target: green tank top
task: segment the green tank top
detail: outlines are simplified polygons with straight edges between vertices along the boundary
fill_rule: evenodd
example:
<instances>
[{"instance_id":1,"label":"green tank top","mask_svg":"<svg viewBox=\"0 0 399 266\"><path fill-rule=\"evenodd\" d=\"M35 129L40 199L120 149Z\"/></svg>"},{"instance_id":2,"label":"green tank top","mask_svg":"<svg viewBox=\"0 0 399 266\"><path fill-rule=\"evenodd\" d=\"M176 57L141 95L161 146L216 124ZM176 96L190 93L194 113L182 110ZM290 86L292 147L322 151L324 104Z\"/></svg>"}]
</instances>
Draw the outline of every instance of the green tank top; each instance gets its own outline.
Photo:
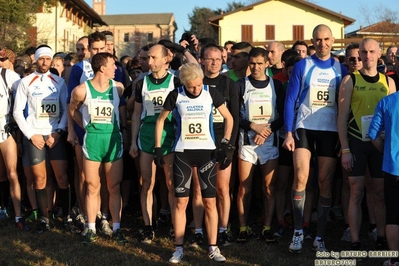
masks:
<instances>
[{"instance_id":1,"label":"green tank top","mask_svg":"<svg viewBox=\"0 0 399 266\"><path fill-rule=\"evenodd\" d=\"M370 123L375 111L375 107L381 99L389 94L389 86L387 82L387 77L383 74L379 73L378 81L374 82L366 81L360 72L356 71L350 75L354 84L352 93L348 126L348 134L363 141L370 141L368 134Z\"/></svg>"},{"instance_id":2,"label":"green tank top","mask_svg":"<svg viewBox=\"0 0 399 266\"><path fill-rule=\"evenodd\" d=\"M113 85L113 81L110 79L110 84L108 89L104 92L98 92L93 86L90 80L87 80L87 86L88 90L86 96L90 102L89 111L90 109L90 121L85 128L88 133L120 133L119 112L119 99L118 94L116 89Z\"/></svg>"}]
</instances>

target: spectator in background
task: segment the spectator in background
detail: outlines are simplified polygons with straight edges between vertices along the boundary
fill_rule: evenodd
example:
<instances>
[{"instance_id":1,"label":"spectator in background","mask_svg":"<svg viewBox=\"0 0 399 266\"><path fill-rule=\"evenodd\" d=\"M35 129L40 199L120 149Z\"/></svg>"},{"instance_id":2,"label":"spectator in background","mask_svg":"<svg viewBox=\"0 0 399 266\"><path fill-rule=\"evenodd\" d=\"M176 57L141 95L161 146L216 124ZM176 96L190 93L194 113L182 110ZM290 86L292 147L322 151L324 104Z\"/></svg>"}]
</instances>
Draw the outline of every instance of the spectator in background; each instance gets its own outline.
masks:
<instances>
[{"instance_id":1,"label":"spectator in background","mask_svg":"<svg viewBox=\"0 0 399 266\"><path fill-rule=\"evenodd\" d=\"M31 58L31 62L34 63L36 62L34 55L35 53L36 47L32 46L28 48L27 48L25 52L25 54L26 54Z\"/></svg>"},{"instance_id":2,"label":"spectator in background","mask_svg":"<svg viewBox=\"0 0 399 266\"><path fill-rule=\"evenodd\" d=\"M308 50L308 45L303 41L299 41L299 40L295 42L292 47L292 50L296 51L299 55L303 58L307 57L309 53Z\"/></svg>"},{"instance_id":3,"label":"spectator in background","mask_svg":"<svg viewBox=\"0 0 399 266\"><path fill-rule=\"evenodd\" d=\"M386 56L387 60L385 61L388 63L392 63L394 66L396 62L396 57L398 49L398 47L394 46L389 46L387 49Z\"/></svg>"},{"instance_id":4,"label":"spectator in background","mask_svg":"<svg viewBox=\"0 0 399 266\"><path fill-rule=\"evenodd\" d=\"M16 54L11 50L7 48L4 48L0 50L0 67L3 68L14 70L14 65L13 65L16 58Z\"/></svg>"},{"instance_id":5,"label":"spectator in background","mask_svg":"<svg viewBox=\"0 0 399 266\"><path fill-rule=\"evenodd\" d=\"M64 75L64 58L60 56L55 56L52 61L51 66L51 68L53 68L57 70L60 77L63 77Z\"/></svg>"}]
</instances>

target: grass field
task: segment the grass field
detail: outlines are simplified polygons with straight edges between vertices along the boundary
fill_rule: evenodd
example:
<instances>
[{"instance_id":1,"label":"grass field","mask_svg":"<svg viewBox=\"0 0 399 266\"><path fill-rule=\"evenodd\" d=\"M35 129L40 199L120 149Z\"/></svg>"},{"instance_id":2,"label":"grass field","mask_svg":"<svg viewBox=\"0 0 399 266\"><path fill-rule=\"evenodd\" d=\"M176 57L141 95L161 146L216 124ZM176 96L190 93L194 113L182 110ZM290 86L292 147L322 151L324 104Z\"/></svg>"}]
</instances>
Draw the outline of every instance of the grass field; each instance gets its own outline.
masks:
<instances>
[{"instance_id":1,"label":"grass field","mask_svg":"<svg viewBox=\"0 0 399 266\"><path fill-rule=\"evenodd\" d=\"M13 223L12 218L0 221L0 266L5 265L166 265L174 250L173 240L168 237L169 226L161 226L156 232L156 239L151 245L141 244L136 237L138 229L142 228L142 222L137 214L130 217L124 217L122 221L123 231L129 243L124 246L117 245L112 239L108 239L102 236L93 244L85 245L81 243L82 237L78 234L73 234L62 229L61 220L55 221L55 228L40 235L32 230L28 232L21 232ZM226 265L315 265L316 254L311 248L313 241L305 242L301 254L292 254L287 250L292 236L292 232L285 232L277 244L268 246L263 240L253 239L245 244L235 243L227 247L220 247L223 255L227 258ZM326 235L326 247L330 250L336 251L349 250L348 244L340 240L344 227L342 219L334 222L329 222ZM181 265L214 265L218 264L207 258L207 247L205 243L202 249L192 251L185 244L185 256ZM368 224L363 222L361 237L363 250L374 250L374 244L372 240L368 240L367 230ZM360 262L356 261L356 265L372 266L381 265L385 259L368 258ZM252 210L251 223L255 233L261 233L261 226L255 223L256 210ZM186 243L191 239L193 232L187 228L186 235ZM233 232L237 235L237 222L233 220ZM311 225L314 232L316 225Z\"/></svg>"}]
</instances>

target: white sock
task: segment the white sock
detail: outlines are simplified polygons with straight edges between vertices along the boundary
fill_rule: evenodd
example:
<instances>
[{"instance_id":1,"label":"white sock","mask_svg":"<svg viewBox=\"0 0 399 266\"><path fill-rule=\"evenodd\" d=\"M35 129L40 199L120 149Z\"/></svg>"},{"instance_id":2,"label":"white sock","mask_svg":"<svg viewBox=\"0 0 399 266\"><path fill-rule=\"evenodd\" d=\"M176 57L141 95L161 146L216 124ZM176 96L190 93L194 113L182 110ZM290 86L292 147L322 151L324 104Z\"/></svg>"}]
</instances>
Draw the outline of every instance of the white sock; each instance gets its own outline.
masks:
<instances>
[{"instance_id":1,"label":"white sock","mask_svg":"<svg viewBox=\"0 0 399 266\"><path fill-rule=\"evenodd\" d=\"M113 223L113 232L116 232L119 228L120 230L120 223Z\"/></svg>"},{"instance_id":2,"label":"white sock","mask_svg":"<svg viewBox=\"0 0 399 266\"><path fill-rule=\"evenodd\" d=\"M96 233L96 223L88 223L88 229L91 229L93 233Z\"/></svg>"}]
</instances>

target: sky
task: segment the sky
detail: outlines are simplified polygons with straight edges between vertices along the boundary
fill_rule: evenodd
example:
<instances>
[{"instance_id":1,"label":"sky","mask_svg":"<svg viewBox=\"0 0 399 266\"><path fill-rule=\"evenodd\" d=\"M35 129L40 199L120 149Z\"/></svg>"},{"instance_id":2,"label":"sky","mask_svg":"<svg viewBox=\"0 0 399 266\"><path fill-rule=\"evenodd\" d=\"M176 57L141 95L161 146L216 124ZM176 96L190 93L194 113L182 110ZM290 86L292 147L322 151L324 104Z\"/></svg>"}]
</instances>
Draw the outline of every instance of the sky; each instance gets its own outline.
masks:
<instances>
[{"instance_id":1,"label":"sky","mask_svg":"<svg viewBox=\"0 0 399 266\"><path fill-rule=\"evenodd\" d=\"M174 13L175 18L178 28L175 41L179 40L183 32L190 29L188 15L191 14L195 7L206 7L213 10L227 8L227 3L238 2L246 4L253 2L248 0L202 0L198 1L192 0L168 0L151 0L146 3L151 3L146 5L144 4L147 2L141 2L133 0L106 0L106 15L125 14L161 13ZM361 25L364 26L368 26L365 22L365 16L361 14L360 5L366 5L369 10L375 9L380 0L369 0L365 1L355 0L313 0L310 2L338 13L342 12L342 15L355 19L355 23L345 28L346 33L359 29ZM387 0L383 2L385 7L394 6L399 13L399 6L394 4L398 0ZM84 0L88 5L92 7L92 0Z\"/></svg>"}]
</instances>

